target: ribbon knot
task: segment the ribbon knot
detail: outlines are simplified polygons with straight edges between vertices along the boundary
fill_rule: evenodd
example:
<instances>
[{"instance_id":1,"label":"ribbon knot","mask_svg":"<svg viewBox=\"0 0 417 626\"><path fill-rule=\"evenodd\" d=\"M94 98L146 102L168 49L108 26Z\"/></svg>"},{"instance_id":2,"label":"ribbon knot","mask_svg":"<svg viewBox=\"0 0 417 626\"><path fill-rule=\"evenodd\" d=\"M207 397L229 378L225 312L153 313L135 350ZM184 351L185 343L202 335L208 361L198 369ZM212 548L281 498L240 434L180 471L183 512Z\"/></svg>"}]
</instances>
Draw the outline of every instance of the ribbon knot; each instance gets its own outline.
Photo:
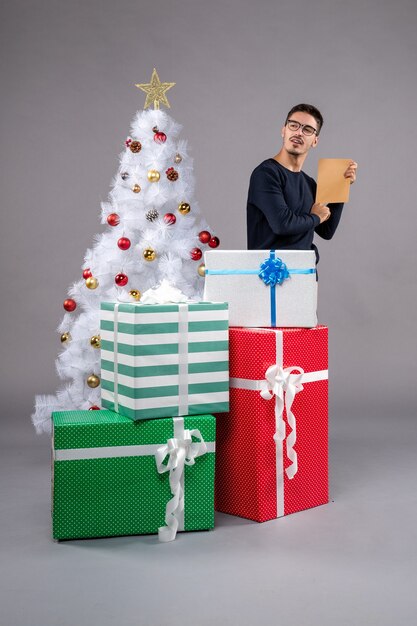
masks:
<instances>
[{"instance_id":1,"label":"ribbon knot","mask_svg":"<svg viewBox=\"0 0 417 626\"><path fill-rule=\"evenodd\" d=\"M159 541L166 542L174 540L179 526L179 517L184 509L184 489L181 481L183 474L185 465L189 466L194 465L196 458L203 455L207 452L207 446L199 430L195 429L191 430L183 429L183 434L179 437L174 437L167 440L167 443L157 449L155 457L158 474L169 472L169 481L172 497L168 502L166 506L165 519L166 526L158 529ZM199 440L193 442L193 437Z\"/></svg>"},{"instance_id":2,"label":"ribbon knot","mask_svg":"<svg viewBox=\"0 0 417 626\"><path fill-rule=\"evenodd\" d=\"M304 369L297 367L291 367L283 368L280 364L269 366L265 373L265 378L261 384L260 394L263 399L269 400L275 397L276 432L274 435L274 440L284 441L286 437L286 424L283 418L284 406L286 410L287 420L292 432L288 436L286 442L287 457L291 461L291 465L285 469L288 478L292 479L298 471L297 453L295 452L294 447L296 440L296 419L291 410L295 395L304 389L301 383L304 373Z\"/></svg>"},{"instance_id":3,"label":"ribbon knot","mask_svg":"<svg viewBox=\"0 0 417 626\"><path fill-rule=\"evenodd\" d=\"M259 276L267 286L275 286L276 284L281 285L284 281L290 277L290 275L286 264L285 264L280 257L274 258L272 253L260 266Z\"/></svg>"}]
</instances>

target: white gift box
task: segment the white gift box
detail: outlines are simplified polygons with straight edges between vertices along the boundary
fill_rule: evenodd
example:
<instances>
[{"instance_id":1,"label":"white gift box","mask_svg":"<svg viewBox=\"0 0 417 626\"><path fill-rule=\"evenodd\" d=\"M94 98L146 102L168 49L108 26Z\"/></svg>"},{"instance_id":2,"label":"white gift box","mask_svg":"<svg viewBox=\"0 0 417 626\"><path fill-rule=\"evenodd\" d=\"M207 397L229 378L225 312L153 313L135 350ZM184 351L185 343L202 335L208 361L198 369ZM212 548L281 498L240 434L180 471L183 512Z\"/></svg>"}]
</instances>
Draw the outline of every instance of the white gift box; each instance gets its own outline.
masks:
<instances>
[{"instance_id":1,"label":"white gift box","mask_svg":"<svg viewBox=\"0 0 417 626\"><path fill-rule=\"evenodd\" d=\"M313 327L317 325L317 289L315 252L311 250L217 250L204 253L205 275L204 301L225 301L229 303L229 326L258 327Z\"/></svg>"}]
</instances>

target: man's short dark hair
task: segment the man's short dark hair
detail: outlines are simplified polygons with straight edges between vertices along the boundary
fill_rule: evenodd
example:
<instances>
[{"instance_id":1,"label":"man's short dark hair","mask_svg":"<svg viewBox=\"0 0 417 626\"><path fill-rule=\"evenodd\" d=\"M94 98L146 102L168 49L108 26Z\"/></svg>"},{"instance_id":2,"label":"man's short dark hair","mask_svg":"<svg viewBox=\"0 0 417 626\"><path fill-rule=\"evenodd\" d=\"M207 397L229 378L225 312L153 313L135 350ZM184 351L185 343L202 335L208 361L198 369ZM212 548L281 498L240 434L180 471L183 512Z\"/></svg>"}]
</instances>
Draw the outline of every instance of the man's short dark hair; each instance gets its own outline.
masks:
<instances>
[{"instance_id":1,"label":"man's short dark hair","mask_svg":"<svg viewBox=\"0 0 417 626\"><path fill-rule=\"evenodd\" d=\"M291 109L287 115L286 122L290 119L293 114L297 112L303 112L309 114L314 117L318 125L317 134L319 134L323 125L323 119L322 115L318 109L312 105L303 103L295 106Z\"/></svg>"}]
</instances>

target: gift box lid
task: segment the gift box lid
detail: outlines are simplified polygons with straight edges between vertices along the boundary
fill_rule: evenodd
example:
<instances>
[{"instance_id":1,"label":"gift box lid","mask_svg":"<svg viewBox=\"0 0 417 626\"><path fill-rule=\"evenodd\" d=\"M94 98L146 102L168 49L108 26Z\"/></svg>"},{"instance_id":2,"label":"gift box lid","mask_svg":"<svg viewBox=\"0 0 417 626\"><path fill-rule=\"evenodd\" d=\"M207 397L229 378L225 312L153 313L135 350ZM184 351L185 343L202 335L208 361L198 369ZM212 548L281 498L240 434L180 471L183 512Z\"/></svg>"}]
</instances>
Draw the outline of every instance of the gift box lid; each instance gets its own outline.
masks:
<instances>
[{"instance_id":1,"label":"gift box lid","mask_svg":"<svg viewBox=\"0 0 417 626\"><path fill-rule=\"evenodd\" d=\"M54 412L52 415L54 450L61 450L79 448L91 448L133 445L161 445L174 435L173 418L167 418L144 420L135 422L128 418L109 410L81 410L73 411ZM184 429L198 429L206 442L215 442L215 418L211 415L184 416Z\"/></svg>"},{"instance_id":2,"label":"gift box lid","mask_svg":"<svg viewBox=\"0 0 417 626\"><path fill-rule=\"evenodd\" d=\"M188 311L211 310L228 310L228 302L211 302L207 301L182 303L152 304L142 304L139 302L131 303L102 301L100 305L102 310L107 311L114 311L115 306L117 303L119 312L135 313L147 315L148 314L172 312L177 312L179 309L179 304L187 304Z\"/></svg>"},{"instance_id":3,"label":"gift box lid","mask_svg":"<svg viewBox=\"0 0 417 626\"><path fill-rule=\"evenodd\" d=\"M231 362L230 360L230 377L253 379L263 379L267 368L278 362L283 367L295 366L302 367L305 373L328 369L328 326L319 325L313 328L242 328L236 327L229 330ZM250 354L250 359L246 356Z\"/></svg>"},{"instance_id":4,"label":"gift box lid","mask_svg":"<svg viewBox=\"0 0 417 626\"><path fill-rule=\"evenodd\" d=\"M230 270L255 269L258 273L260 263L269 259L272 250L209 250L204 252L204 263L214 270L221 269ZM315 270L316 262L316 258L314 250L278 250L273 250L275 259L279 258L283 260L289 269L298 269Z\"/></svg>"}]
</instances>

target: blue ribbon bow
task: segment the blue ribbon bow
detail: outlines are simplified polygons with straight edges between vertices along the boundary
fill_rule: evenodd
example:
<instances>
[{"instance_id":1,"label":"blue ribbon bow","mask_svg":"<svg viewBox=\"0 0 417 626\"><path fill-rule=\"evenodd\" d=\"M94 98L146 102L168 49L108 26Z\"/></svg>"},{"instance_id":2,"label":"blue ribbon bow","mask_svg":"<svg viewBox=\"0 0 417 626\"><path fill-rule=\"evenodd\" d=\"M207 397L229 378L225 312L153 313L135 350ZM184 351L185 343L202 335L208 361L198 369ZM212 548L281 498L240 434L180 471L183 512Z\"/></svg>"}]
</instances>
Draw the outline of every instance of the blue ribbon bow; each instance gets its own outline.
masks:
<instances>
[{"instance_id":1,"label":"blue ribbon bow","mask_svg":"<svg viewBox=\"0 0 417 626\"><path fill-rule=\"evenodd\" d=\"M280 285L291 276L286 265L280 257L274 258L271 256L264 261L260 266L259 276L267 286L275 286L276 284Z\"/></svg>"}]
</instances>

